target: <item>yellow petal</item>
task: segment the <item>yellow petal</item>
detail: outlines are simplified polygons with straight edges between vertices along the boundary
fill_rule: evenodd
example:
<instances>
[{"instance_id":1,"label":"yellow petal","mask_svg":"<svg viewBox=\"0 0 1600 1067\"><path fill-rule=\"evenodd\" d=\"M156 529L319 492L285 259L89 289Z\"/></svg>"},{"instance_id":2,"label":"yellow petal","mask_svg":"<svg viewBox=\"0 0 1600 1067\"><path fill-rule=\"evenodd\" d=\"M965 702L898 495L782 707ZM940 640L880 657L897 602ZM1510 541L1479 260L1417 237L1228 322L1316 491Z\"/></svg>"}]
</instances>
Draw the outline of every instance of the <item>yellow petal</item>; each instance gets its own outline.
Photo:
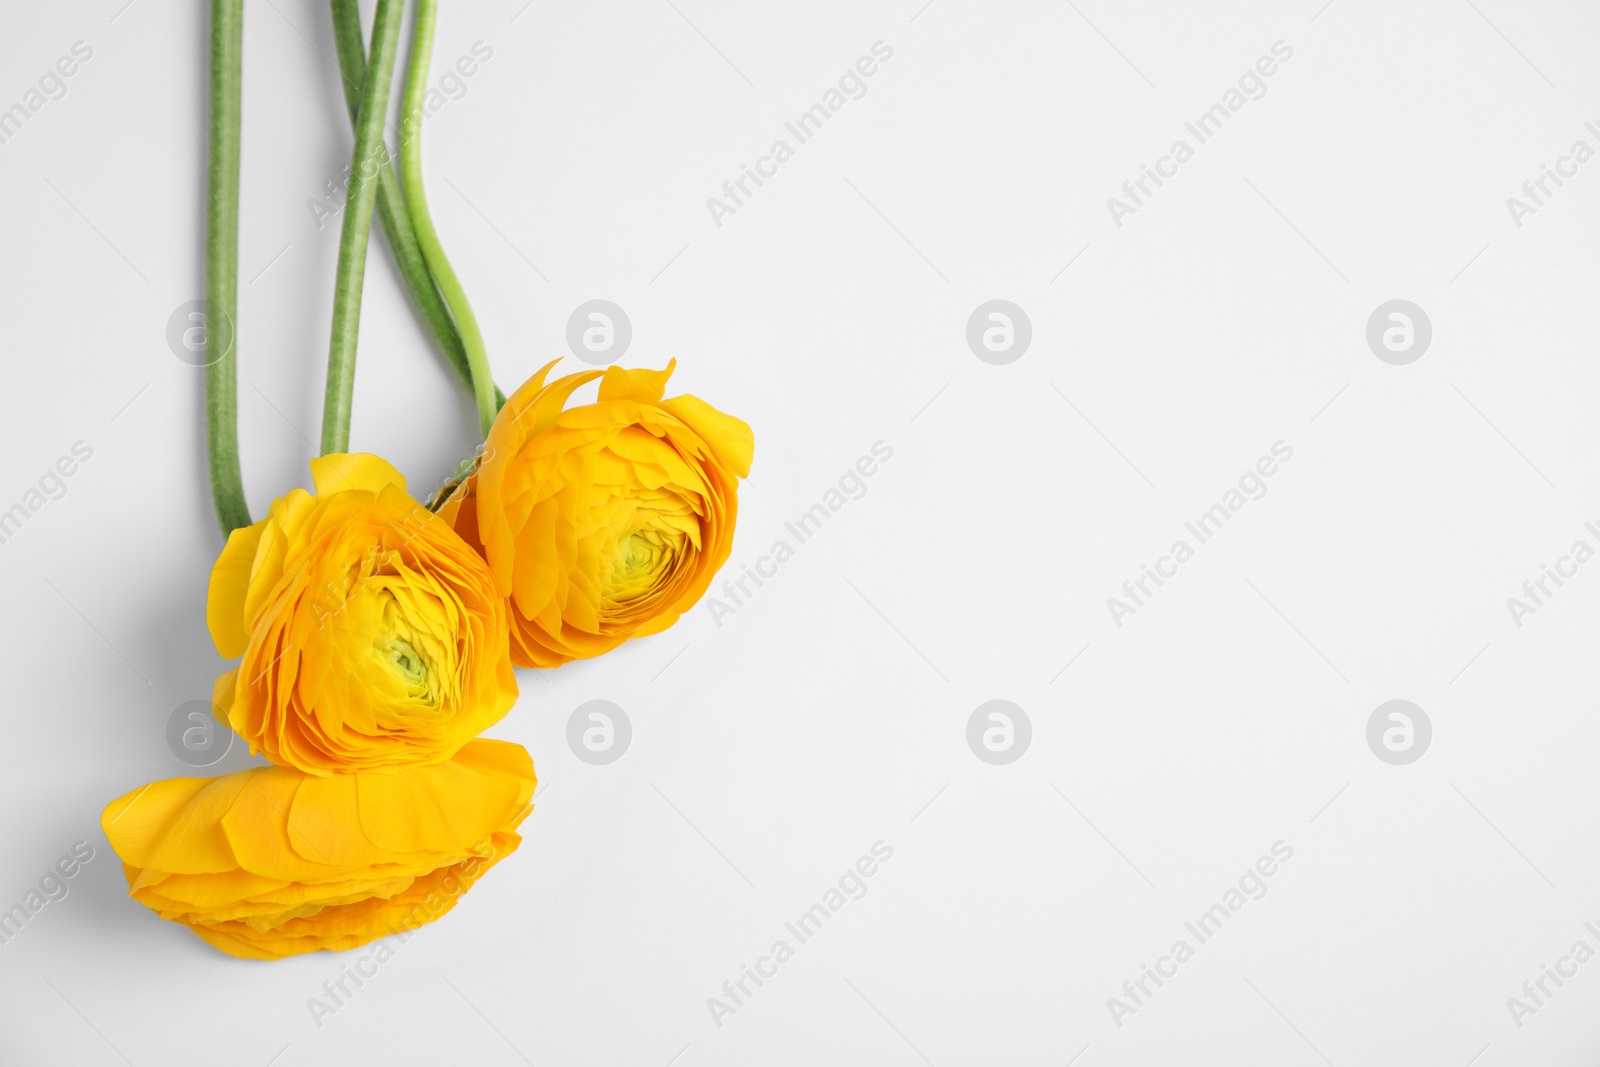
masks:
<instances>
[{"instance_id":1,"label":"yellow petal","mask_svg":"<svg viewBox=\"0 0 1600 1067\"><path fill-rule=\"evenodd\" d=\"M406 485L404 476L390 464L376 455L365 453L342 454L333 453L310 460L310 465L317 496L354 489L378 492L388 485L395 484L404 492Z\"/></svg>"},{"instance_id":2,"label":"yellow petal","mask_svg":"<svg viewBox=\"0 0 1600 1067\"><path fill-rule=\"evenodd\" d=\"M613 365L606 368L599 390L598 400L602 403L615 400L630 400L642 403L653 404L661 401L667 381L675 369L675 360L671 360L667 367L660 371L653 371L646 369L629 369Z\"/></svg>"},{"instance_id":3,"label":"yellow petal","mask_svg":"<svg viewBox=\"0 0 1600 1067\"><path fill-rule=\"evenodd\" d=\"M220 825L221 818L247 783L245 776L225 778L180 778L157 781L114 802L102 814L102 825L114 850L128 863L138 866L157 866L166 871L180 873L206 873L226 870L233 866L232 855Z\"/></svg>"},{"instance_id":4,"label":"yellow petal","mask_svg":"<svg viewBox=\"0 0 1600 1067\"><path fill-rule=\"evenodd\" d=\"M666 402L662 406L674 414L703 437L719 454L729 468L742 479L748 476L753 457L754 438L752 428L742 420L722 412L699 398L685 393Z\"/></svg>"},{"instance_id":5,"label":"yellow petal","mask_svg":"<svg viewBox=\"0 0 1600 1067\"><path fill-rule=\"evenodd\" d=\"M220 656L230 659L242 655L248 643L248 634L245 624L245 604L254 560L265 523L259 522L250 526L238 528L231 533L223 550L212 570L207 597L207 625Z\"/></svg>"}]
</instances>

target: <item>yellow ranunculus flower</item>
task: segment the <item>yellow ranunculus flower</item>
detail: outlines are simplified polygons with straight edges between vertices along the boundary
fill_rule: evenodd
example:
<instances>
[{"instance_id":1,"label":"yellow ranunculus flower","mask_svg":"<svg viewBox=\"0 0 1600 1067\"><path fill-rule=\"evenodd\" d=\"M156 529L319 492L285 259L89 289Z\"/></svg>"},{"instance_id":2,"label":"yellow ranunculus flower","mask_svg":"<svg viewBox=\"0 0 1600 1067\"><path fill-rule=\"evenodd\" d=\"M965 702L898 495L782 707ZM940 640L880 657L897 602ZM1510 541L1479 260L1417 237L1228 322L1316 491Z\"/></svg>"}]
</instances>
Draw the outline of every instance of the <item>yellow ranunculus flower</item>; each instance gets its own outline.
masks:
<instances>
[{"instance_id":1,"label":"yellow ranunculus flower","mask_svg":"<svg viewBox=\"0 0 1600 1067\"><path fill-rule=\"evenodd\" d=\"M521 745L480 739L465 746L448 762L319 778L288 767L253 768L218 778L176 778L154 782L108 804L102 815L103 830L124 864L131 896L166 919L183 923L216 948L242 958L275 959L321 949L344 950L436 920L493 864L516 849L521 839L515 831L529 811L536 783L532 761Z\"/></svg>"},{"instance_id":2,"label":"yellow ranunculus flower","mask_svg":"<svg viewBox=\"0 0 1600 1067\"><path fill-rule=\"evenodd\" d=\"M212 700L219 716L268 760L316 775L447 760L472 738L501 718L515 702L517 689L508 649L508 616L501 592L481 557L441 519L406 494L404 478L389 463L368 454L332 454L310 461L316 494L296 489L273 503L266 519L233 532L212 572L207 607L207 622L220 655L242 658L240 667L218 678Z\"/></svg>"},{"instance_id":3,"label":"yellow ranunculus flower","mask_svg":"<svg viewBox=\"0 0 1600 1067\"><path fill-rule=\"evenodd\" d=\"M578 373L544 384L552 362L521 387L505 404L489 433L480 464L439 511L469 543L479 546L511 604L512 659L520 666L550 667L610 651L628 638L663 631L700 598L731 550L737 509L737 480L748 475L754 446L750 426L690 395L662 399L673 364L662 371L608 369ZM600 377L597 402L563 410L573 390Z\"/></svg>"}]
</instances>

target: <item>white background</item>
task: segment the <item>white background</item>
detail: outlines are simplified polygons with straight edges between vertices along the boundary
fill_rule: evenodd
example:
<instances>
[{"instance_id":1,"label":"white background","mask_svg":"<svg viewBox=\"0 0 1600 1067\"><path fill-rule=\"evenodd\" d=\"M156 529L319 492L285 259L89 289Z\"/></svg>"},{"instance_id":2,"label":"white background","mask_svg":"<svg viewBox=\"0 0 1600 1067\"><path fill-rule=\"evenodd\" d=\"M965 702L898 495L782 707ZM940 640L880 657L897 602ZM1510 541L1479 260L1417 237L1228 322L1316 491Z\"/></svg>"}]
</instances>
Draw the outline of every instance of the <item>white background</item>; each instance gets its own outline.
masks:
<instances>
[{"instance_id":1,"label":"white background","mask_svg":"<svg viewBox=\"0 0 1600 1067\"><path fill-rule=\"evenodd\" d=\"M0 759L0 906L10 907L79 839L97 856L0 954L0 1056L6 1063L324 1065L356 1063L909 1064L1589 1065L1600 1052L1600 962L1591 962L1518 1028L1506 1003L1600 921L1596 691L1600 564L1589 564L1518 628L1505 603L1600 518L1594 349L1600 161L1584 168L1518 228L1505 202L1600 120L1599 9L1558 0L978 3L477 0L443 5L432 77L481 40L494 55L426 126L426 173L439 229L482 320L498 381L508 389L565 349L566 317L586 299L615 300L634 323L628 366L680 361L674 384L750 421L758 442L730 570L753 563L878 440L894 458L720 628L706 608L601 660L520 677L524 699L492 733L530 748L542 783L523 847L318 1027L306 1003L359 954L238 962L133 903L97 822L104 803L150 779L192 773L166 748L166 720L224 670L203 627L204 585L220 544L205 480L201 373L168 351L167 316L202 293L207 14L197 0L8 5L0 20L0 108L82 39L95 55L0 151L5 335L0 509L15 503L80 439L94 456L0 551L6 721ZM348 159L350 139L325 3L260 0L247 10L239 322L240 439L251 510L301 483L318 434L338 228L307 209ZM425 340L379 237L368 268L352 445L388 456L426 493L474 444L470 404ZM1280 439L1294 458L1134 616L1116 627L1105 604ZM705 203L881 39L894 58L742 208L717 227ZM1116 227L1105 204L1280 39L1294 56L1140 211ZM895 853L848 906L719 1028L706 1005L879 839ZM1106 1005L1280 839L1295 855L1225 928L1119 1028ZM964 340L968 315L992 297L1015 301L1032 319L1032 347L1007 367L980 362ZM982 763L966 745L967 717L989 699L1014 700L1032 719L1032 747L1009 767ZM591 698L626 708L633 747L610 767L580 763L564 740L568 715ZM1396 697L1425 708L1435 736L1420 762L1390 767L1366 746L1368 716ZM1435 336L1421 360L1392 367L1366 347L1367 316L1395 297L1425 308Z\"/></svg>"}]
</instances>

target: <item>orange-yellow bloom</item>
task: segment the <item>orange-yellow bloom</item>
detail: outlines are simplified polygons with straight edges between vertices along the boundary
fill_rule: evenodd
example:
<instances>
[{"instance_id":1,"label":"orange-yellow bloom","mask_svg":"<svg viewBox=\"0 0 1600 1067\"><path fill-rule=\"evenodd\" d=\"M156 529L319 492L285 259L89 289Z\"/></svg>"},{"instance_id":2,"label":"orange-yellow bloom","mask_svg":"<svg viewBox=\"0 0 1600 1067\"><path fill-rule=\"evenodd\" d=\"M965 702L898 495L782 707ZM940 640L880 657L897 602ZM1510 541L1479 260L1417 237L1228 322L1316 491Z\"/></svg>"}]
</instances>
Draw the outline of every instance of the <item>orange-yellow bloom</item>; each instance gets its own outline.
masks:
<instances>
[{"instance_id":1,"label":"orange-yellow bloom","mask_svg":"<svg viewBox=\"0 0 1600 1067\"><path fill-rule=\"evenodd\" d=\"M511 396L490 430L479 465L439 511L468 542L480 548L511 604L513 661L522 666L549 667L607 652L629 638L661 632L698 601L731 551L737 509L737 480L749 474L754 438L748 425L691 395L662 399L673 364L662 371L608 369L578 373L545 385L550 363ZM600 377L597 402L563 410L574 389Z\"/></svg>"},{"instance_id":2,"label":"orange-yellow bloom","mask_svg":"<svg viewBox=\"0 0 1600 1067\"><path fill-rule=\"evenodd\" d=\"M132 896L165 919L181 922L218 949L240 958L275 959L321 949L344 950L421 925L443 916L480 876L521 843L516 829L529 812L536 783L531 757L519 744L479 739L465 746L449 762L318 778L287 767L254 768L215 778L178 778L154 782L108 804L102 816L102 828L123 863Z\"/></svg>"},{"instance_id":3,"label":"orange-yellow bloom","mask_svg":"<svg viewBox=\"0 0 1600 1067\"><path fill-rule=\"evenodd\" d=\"M220 655L242 658L240 667L218 678L212 699L218 715L266 759L316 775L449 760L464 744L501 718L515 702L517 690L508 650L508 616L501 592L481 557L444 522L408 495L400 472L374 455L333 453L310 462L316 493L296 489L274 502L266 519L233 532L212 572L207 608L207 622Z\"/></svg>"}]
</instances>

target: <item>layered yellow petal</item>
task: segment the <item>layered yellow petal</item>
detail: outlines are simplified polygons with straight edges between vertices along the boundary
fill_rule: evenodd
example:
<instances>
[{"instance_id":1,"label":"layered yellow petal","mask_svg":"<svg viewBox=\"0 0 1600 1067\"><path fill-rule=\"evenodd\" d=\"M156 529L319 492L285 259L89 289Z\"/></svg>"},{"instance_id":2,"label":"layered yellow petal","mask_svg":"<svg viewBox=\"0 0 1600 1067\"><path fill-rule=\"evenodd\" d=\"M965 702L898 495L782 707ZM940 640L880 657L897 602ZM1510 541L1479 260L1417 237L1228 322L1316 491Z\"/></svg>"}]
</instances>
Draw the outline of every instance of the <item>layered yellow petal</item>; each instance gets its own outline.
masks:
<instances>
[{"instance_id":1,"label":"layered yellow petal","mask_svg":"<svg viewBox=\"0 0 1600 1067\"><path fill-rule=\"evenodd\" d=\"M207 600L207 624L219 653L227 659L242 655L249 638L245 625L243 606L248 592L251 574L265 524L257 524L233 530L212 571Z\"/></svg>"},{"instance_id":2,"label":"layered yellow petal","mask_svg":"<svg viewBox=\"0 0 1600 1067\"><path fill-rule=\"evenodd\" d=\"M309 464L317 496L321 496L353 489L365 490L376 493L392 485L405 492L406 482L402 474L388 462L375 455L363 453L346 454L334 453L312 459Z\"/></svg>"},{"instance_id":3,"label":"layered yellow petal","mask_svg":"<svg viewBox=\"0 0 1600 1067\"><path fill-rule=\"evenodd\" d=\"M520 745L479 739L468 744L449 762L318 778L287 767L254 768L215 779L174 779L145 786L106 806L101 826L123 862L132 896L165 918L180 922L223 951L240 957L270 959L321 949L347 949L430 922L446 913L483 872L521 843L515 831L530 810L536 781L531 760Z\"/></svg>"}]
</instances>

